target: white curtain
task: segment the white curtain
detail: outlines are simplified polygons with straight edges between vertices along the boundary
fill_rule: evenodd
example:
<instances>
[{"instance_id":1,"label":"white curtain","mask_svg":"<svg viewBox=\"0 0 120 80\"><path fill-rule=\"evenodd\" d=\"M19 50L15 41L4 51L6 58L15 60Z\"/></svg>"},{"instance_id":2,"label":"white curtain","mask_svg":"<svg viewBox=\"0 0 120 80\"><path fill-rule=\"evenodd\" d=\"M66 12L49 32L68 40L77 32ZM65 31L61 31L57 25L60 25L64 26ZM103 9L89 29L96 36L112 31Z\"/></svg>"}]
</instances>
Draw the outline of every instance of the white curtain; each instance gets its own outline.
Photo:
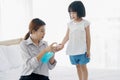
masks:
<instances>
[{"instance_id":1,"label":"white curtain","mask_svg":"<svg viewBox=\"0 0 120 80\"><path fill-rule=\"evenodd\" d=\"M23 34L24 36L28 28L28 23L29 21L32 17L32 0L0 0L0 40L4 40L16 38L21 37L23 37Z\"/></svg>"}]
</instances>

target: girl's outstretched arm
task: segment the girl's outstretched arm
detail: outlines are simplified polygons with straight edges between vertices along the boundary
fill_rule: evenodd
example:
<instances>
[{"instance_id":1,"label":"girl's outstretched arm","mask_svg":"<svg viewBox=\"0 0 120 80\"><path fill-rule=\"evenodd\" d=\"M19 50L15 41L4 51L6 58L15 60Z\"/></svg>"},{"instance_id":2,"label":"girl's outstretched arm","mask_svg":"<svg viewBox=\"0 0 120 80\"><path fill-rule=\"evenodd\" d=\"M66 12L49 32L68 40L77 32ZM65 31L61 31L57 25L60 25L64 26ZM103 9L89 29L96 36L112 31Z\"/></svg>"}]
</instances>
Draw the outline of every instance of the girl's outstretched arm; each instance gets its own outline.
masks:
<instances>
[{"instance_id":1,"label":"girl's outstretched arm","mask_svg":"<svg viewBox=\"0 0 120 80\"><path fill-rule=\"evenodd\" d=\"M68 27L65 37L63 39L62 43L60 44L65 45L66 43L69 39L69 29Z\"/></svg>"},{"instance_id":2,"label":"girl's outstretched arm","mask_svg":"<svg viewBox=\"0 0 120 80\"><path fill-rule=\"evenodd\" d=\"M60 44L58 45L57 50L58 51L64 48L64 46L69 39L69 28L68 28L65 36Z\"/></svg>"}]
</instances>

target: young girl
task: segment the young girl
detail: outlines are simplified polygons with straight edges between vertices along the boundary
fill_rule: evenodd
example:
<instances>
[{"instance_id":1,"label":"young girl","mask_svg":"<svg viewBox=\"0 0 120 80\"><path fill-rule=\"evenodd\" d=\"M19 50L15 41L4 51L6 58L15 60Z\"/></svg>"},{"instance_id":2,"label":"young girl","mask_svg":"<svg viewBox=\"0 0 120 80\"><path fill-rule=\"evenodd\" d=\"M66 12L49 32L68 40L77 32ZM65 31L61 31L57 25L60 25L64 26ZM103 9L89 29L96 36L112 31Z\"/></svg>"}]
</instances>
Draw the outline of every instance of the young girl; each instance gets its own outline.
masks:
<instances>
[{"instance_id":1,"label":"young girl","mask_svg":"<svg viewBox=\"0 0 120 80\"><path fill-rule=\"evenodd\" d=\"M50 59L48 63L44 64L46 63L42 63L40 59L41 59L41 58L45 53L50 51L55 52L55 48L54 45L53 47L54 43L49 46L47 46L47 42L43 41L42 39L44 38L45 32L45 23L41 20L37 18L33 19L30 23L29 27L29 31L26 35L24 39L21 43L20 46L22 50L23 59L25 63L24 64L22 75L20 79L21 80L49 80L49 68L50 70L54 68L56 64L56 59L55 61L54 56Z\"/></svg>"},{"instance_id":2,"label":"young girl","mask_svg":"<svg viewBox=\"0 0 120 80\"><path fill-rule=\"evenodd\" d=\"M89 27L90 25L88 21L82 18L83 17L85 17L86 11L85 13L85 8L82 2L80 1L75 1L71 3L68 8L68 11L70 15L71 20L72 19L68 24L68 28L65 36L61 44L60 46L59 44L58 50L62 49L68 40L69 40L66 52L69 56L70 58L71 64L76 65L78 75L79 79L80 80L88 80L88 73L86 64L89 62L90 56L90 29Z\"/></svg>"}]
</instances>

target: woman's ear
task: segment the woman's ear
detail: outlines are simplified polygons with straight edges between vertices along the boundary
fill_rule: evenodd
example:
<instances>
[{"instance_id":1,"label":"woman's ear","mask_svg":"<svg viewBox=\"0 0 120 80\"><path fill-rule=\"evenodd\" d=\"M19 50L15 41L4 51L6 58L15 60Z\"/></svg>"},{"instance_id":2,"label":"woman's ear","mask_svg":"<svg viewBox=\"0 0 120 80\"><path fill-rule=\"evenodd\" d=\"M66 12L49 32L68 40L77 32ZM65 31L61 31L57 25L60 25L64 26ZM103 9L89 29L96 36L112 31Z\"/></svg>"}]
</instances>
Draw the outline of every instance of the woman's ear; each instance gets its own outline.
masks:
<instances>
[{"instance_id":1,"label":"woman's ear","mask_svg":"<svg viewBox=\"0 0 120 80\"><path fill-rule=\"evenodd\" d=\"M33 34L37 31L33 30L32 29L31 34Z\"/></svg>"}]
</instances>

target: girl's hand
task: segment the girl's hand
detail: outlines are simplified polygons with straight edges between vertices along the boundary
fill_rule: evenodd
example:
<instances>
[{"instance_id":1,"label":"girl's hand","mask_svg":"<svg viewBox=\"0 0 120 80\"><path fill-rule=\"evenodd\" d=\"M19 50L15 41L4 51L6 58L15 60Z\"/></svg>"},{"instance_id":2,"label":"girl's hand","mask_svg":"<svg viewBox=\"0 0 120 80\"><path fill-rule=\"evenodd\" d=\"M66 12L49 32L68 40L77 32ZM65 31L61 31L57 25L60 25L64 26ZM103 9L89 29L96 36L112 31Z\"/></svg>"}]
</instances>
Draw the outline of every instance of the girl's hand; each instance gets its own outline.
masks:
<instances>
[{"instance_id":1,"label":"girl's hand","mask_svg":"<svg viewBox=\"0 0 120 80\"><path fill-rule=\"evenodd\" d=\"M90 52L88 50L86 55L89 59L90 57Z\"/></svg>"},{"instance_id":2,"label":"girl's hand","mask_svg":"<svg viewBox=\"0 0 120 80\"><path fill-rule=\"evenodd\" d=\"M58 44L56 48L57 51L59 51L63 49L64 47L64 45L62 44Z\"/></svg>"}]
</instances>

